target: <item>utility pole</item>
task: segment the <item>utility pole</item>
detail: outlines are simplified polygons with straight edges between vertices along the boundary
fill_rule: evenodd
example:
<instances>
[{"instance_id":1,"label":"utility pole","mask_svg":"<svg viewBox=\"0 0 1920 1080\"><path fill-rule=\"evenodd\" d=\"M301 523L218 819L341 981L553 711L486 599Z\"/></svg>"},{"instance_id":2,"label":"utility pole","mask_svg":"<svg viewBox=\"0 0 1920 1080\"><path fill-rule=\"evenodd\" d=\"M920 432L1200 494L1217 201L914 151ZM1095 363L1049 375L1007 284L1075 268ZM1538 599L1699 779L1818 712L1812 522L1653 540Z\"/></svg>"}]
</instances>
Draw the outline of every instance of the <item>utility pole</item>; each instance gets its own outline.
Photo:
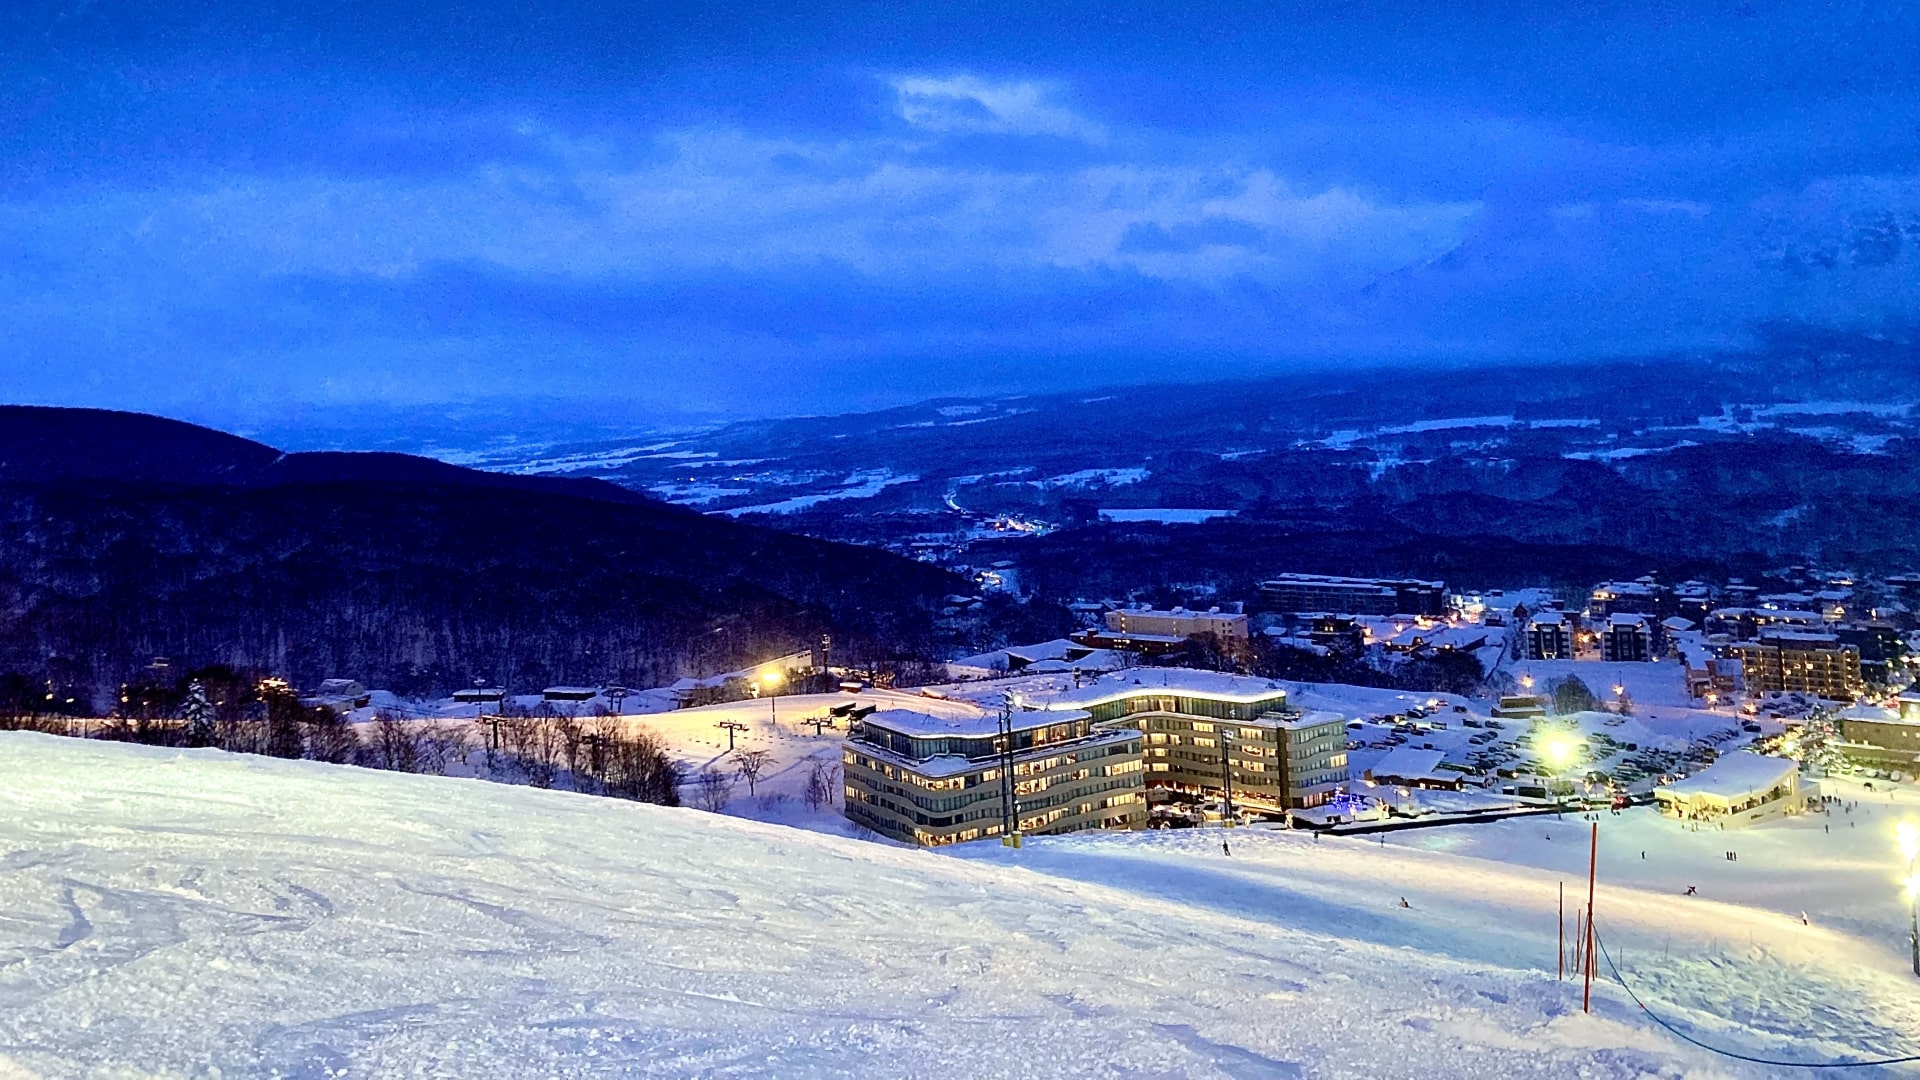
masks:
<instances>
[{"instance_id":1,"label":"utility pole","mask_svg":"<svg viewBox=\"0 0 1920 1080\"><path fill-rule=\"evenodd\" d=\"M1013 774L1013 732L1012 713L1013 709L1011 697L1005 697L1002 702L999 718L999 745L1001 764L1002 816L1002 846L1021 847L1021 839L1017 829L1018 820L1017 791Z\"/></svg>"},{"instance_id":2,"label":"utility pole","mask_svg":"<svg viewBox=\"0 0 1920 1080\"><path fill-rule=\"evenodd\" d=\"M749 730L749 725L735 721L728 720L717 723L716 727L727 731L728 739L728 751L733 752L735 745L735 733Z\"/></svg>"}]
</instances>

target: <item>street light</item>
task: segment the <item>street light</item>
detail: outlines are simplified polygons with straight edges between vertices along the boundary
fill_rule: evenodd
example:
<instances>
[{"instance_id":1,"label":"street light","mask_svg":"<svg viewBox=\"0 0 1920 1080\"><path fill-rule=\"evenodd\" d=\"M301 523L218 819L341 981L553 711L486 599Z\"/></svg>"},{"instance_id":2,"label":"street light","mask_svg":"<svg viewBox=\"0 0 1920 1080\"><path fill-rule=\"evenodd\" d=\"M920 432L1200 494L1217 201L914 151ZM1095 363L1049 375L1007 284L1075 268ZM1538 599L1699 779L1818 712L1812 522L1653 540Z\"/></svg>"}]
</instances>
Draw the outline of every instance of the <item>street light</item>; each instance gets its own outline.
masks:
<instances>
[{"instance_id":1,"label":"street light","mask_svg":"<svg viewBox=\"0 0 1920 1080\"><path fill-rule=\"evenodd\" d=\"M1555 777L1571 768L1580 761L1583 742L1570 732L1556 731L1545 735L1540 744L1541 759L1551 771L1550 778Z\"/></svg>"},{"instance_id":2,"label":"street light","mask_svg":"<svg viewBox=\"0 0 1920 1080\"><path fill-rule=\"evenodd\" d=\"M764 687L770 708L770 720L777 727L777 706L775 702L779 687L783 681L783 674L776 668L767 668L762 671L754 684L757 689Z\"/></svg>"}]
</instances>

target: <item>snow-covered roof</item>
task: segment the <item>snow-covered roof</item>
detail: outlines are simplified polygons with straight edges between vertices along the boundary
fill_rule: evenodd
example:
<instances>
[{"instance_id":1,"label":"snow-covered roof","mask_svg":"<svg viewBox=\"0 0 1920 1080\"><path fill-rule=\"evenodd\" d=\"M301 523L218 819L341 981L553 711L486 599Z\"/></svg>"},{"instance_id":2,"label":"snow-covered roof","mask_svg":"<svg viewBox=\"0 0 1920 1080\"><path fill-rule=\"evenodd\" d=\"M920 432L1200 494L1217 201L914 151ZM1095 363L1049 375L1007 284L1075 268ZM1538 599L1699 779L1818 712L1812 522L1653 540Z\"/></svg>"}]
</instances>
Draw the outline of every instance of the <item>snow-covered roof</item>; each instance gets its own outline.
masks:
<instances>
[{"instance_id":1,"label":"snow-covered roof","mask_svg":"<svg viewBox=\"0 0 1920 1080\"><path fill-rule=\"evenodd\" d=\"M1167 692L1244 703L1284 696L1286 689L1275 681L1263 678L1189 669L1164 668L1147 670L1138 669L1105 676L1081 688L1050 693L1034 702L1044 709L1078 709L1131 696Z\"/></svg>"},{"instance_id":2,"label":"snow-covered roof","mask_svg":"<svg viewBox=\"0 0 1920 1080\"><path fill-rule=\"evenodd\" d=\"M1609 616L1609 626L1615 628L1646 627L1646 620L1642 615L1623 613L1614 613Z\"/></svg>"},{"instance_id":3,"label":"snow-covered roof","mask_svg":"<svg viewBox=\"0 0 1920 1080\"><path fill-rule=\"evenodd\" d=\"M1410 779L1457 779L1459 774L1442 771L1438 767L1444 756L1444 751L1400 746L1391 750L1372 765L1368 771L1374 778Z\"/></svg>"},{"instance_id":4,"label":"snow-covered roof","mask_svg":"<svg viewBox=\"0 0 1920 1080\"><path fill-rule=\"evenodd\" d=\"M1705 770L1683 779L1660 787L1658 791L1683 795L1709 795L1732 801L1761 795L1779 785L1799 770L1799 764L1794 760L1757 754L1747 751L1736 751L1723 756Z\"/></svg>"},{"instance_id":5,"label":"snow-covered roof","mask_svg":"<svg viewBox=\"0 0 1920 1080\"><path fill-rule=\"evenodd\" d=\"M998 734L1000 720L997 712L982 709L973 715L957 717L939 717L913 709L897 708L878 711L865 717L862 722L911 737L978 736ZM1011 716L1014 730L1022 730L1085 718L1087 714L1080 710L1042 711L1015 710Z\"/></svg>"}]
</instances>

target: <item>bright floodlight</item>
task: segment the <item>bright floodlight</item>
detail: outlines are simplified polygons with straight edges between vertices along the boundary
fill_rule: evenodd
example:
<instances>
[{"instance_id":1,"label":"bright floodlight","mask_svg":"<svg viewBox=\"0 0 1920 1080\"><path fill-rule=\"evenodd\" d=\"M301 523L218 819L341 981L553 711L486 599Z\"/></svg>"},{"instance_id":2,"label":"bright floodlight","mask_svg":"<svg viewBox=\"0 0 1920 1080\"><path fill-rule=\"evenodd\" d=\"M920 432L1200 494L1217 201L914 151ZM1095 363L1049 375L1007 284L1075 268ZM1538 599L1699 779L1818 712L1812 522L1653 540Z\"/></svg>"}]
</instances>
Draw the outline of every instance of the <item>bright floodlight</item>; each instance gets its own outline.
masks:
<instances>
[{"instance_id":1,"label":"bright floodlight","mask_svg":"<svg viewBox=\"0 0 1920 1080\"><path fill-rule=\"evenodd\" d=\"M769 668L762 671L759 677L759 681L768 686L778 686L783 680L783 674L777 669Z\"/></svg>"},{"instance_id":2,"label":"bright floodlight","mask_svg":"<svg viewBox=\"0 0 1920 1080\"><path fill-rule=\"evenodd\" d=\"M1910 865L1920 858L1920 827L1911 821L1899 822L1896 828L1897 841L1904 859Z\"/></svg>"},{"instance_id":3,"label":"bright floodlight","mask_svg":"<svg viewBox=\"0 0 1920 1080\"><path fill-rule=\"evenodd\" d=\"M1548 765L1557 771L1565 769L1573 765L1578 761L1582 744L1579 739L1569 733L1556 733L1546 736L1541 743L1541 751L1543 758Z\"/></svg>"},{"instance_id":4,"label":"bright floodlight","mask_svg":"<svg viewBox=\"0 0 1920 1080\"><path fill-rule=\"evenodd\" d=\"M1910 901L1920 897L1920 874L1915 874L1907 877L1903 883L1908 894Z\"/></svg>"}]
</instances>

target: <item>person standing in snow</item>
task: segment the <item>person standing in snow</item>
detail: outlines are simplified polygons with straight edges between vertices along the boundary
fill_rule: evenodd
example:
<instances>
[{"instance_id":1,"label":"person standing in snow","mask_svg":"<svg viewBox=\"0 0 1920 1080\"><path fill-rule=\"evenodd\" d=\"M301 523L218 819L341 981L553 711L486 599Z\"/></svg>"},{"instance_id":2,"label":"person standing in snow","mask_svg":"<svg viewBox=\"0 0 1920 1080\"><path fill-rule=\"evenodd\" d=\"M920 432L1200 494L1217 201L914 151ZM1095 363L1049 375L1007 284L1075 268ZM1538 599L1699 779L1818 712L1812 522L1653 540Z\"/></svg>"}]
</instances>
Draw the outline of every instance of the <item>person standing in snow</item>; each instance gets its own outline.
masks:
<instances>
[{"instance_id":1,"label":"person standing in snow","mask_svg":"<svg viewBox=\"0 0 1920 1080\"><path fill-rule=\"evenodd\" d=\"M1229 843L1224 837L1222 843L1223 854L1230 857L1231 853Z\"/></svg>"}]
</instances>

